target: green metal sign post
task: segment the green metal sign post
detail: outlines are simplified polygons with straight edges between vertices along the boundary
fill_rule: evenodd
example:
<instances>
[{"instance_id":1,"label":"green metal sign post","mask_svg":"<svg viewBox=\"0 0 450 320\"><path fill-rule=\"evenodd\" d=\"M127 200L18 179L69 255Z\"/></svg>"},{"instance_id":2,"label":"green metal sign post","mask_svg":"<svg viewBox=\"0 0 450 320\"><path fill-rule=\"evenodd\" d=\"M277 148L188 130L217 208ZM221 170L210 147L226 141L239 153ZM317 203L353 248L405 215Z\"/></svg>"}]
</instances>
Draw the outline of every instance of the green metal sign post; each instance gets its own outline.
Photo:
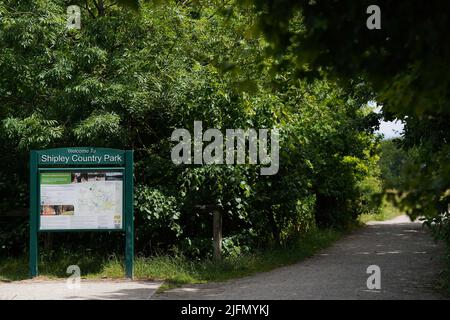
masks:
<instances>
[{"instance_id":1,"label":"green metal sign post","mask_svg":"<svg viewBox=\"0 0 450 320\"><path fill-rule=\"evenodd\" d=\"M133 200L133 151L103 148L91 148L73 147L42 150L31 150L30 155L30 235L29 264L30 276L35 278L38 274L38 243L39 233L47 232L117 231L125 233L125 272L127 278L133 279L134 243Z\"/></svg>"}]
</instances>

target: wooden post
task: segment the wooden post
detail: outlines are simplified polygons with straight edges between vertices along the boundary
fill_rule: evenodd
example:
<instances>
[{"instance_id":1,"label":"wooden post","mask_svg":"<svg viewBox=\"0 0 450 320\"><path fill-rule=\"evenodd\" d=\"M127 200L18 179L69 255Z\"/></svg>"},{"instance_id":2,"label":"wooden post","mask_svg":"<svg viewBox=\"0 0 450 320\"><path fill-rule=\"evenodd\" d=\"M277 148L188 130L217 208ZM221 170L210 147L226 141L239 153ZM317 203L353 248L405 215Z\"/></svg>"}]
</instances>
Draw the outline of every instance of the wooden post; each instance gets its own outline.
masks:
<instances>
[{"instance_id":1,"label":"wooden post","mask_svg":"<svg viewBox=\"0 0 450 320\"><path fill-rule=\"evenodd\" d=\"M134 155L133 150L127 150L125 153L125 166L126 170L125 181L125 188L126 192L125 203L125 230L126 234L125 241L125 271L127 279L133 279L134 275L134 210L133 212L134 190Z\"/></svg>"},{"instance_id":2,"label":"wooden post","mask_svg":"<svg viewBox=\"0 0 450 320\"><path fill-rule=\"evenodd\" d=\"M30 241L29 254L29 270L31 278L38 276L38 236L39 210L37 197L38 191L38 163L37 152L33 149L30 153L30 196L29 217L30 229L29 227L30 236L29 243Z\"/></svg>"},{"instance_id":3,"label":"wooden post","mask_svg":"<svg viewBox=\"0 0 450 320\"><path fill-rule=\"evenodd\" d=\"M215 262L217 262L221 261L222 253L222 215L220 210L219 209L215 209L213 213L213 237L214 253L213 257Z\"/></svg>"}]
</instances>

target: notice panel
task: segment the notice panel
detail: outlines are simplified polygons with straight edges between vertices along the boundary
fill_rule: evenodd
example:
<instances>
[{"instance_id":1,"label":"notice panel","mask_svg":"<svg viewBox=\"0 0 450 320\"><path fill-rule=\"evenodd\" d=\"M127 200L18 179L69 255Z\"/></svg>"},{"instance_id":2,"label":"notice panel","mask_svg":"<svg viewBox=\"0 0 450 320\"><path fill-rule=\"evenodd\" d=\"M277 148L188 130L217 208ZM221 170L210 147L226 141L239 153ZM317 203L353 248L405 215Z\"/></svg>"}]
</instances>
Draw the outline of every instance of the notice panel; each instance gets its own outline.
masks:
<instances>
[{"instance_id":1,"label":"notice panel","mask_svg":"<svg viewBox=\"0 0 450 320\"><path fill-rule=\"evenodd\" d=\"M102 229L122 229L123 225L123 172L119 171L95 172L97 171L63 172L59 171L57 172L46 172L40 173L40 230L78 230L87 229L91 230Z\"/></svg>"}]
</instances>

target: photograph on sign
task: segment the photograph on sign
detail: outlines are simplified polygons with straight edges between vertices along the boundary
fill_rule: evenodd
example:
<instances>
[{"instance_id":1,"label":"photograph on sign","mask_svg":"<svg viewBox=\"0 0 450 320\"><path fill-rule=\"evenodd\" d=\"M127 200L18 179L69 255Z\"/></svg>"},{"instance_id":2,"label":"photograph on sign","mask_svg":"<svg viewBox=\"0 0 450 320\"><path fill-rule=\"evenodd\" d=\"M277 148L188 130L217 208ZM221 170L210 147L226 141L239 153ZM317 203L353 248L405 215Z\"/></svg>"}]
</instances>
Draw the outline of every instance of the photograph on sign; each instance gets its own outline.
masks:
<instances>
[{"instance_id":1,"label":"photograph on sign","mask_svg":"<svg viewBox=\"0 0 450 320\"><path fill-rule=\"evenodd\" d=\"M115 172L78 172L44 172L40 174L40 230L55 230L108 229L122 229L123 217L123 173L119 171Z\"/></svg>"}]
</instances>

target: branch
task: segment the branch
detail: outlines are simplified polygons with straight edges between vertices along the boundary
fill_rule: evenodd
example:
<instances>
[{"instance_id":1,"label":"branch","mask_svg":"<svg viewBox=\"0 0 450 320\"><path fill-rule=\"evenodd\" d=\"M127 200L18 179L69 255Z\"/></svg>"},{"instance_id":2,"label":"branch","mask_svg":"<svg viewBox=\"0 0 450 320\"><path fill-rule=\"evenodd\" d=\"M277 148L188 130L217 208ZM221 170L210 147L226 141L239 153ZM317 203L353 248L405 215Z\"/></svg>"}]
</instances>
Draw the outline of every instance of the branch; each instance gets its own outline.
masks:
<instances>
[{"instance_id":1,"label":"branch","mask_svg":"<svg viewBox=\"0 0 450 320\"><path fill-rule=\"evenodd\" d=\"M220 10L224 8L226 6L232 1L230 0L226 1L223 1L223 4L212 14L208 17L208 20L215 16L219 11Z\"/></svg>"},{"instance_id":2,"label":"branch","mask_svg":"<svg viewBox=\"0 0 450 320\"><path fill-rule=\"evenodd\" d=\"M85 7L87 11L88 11L92 18L96 19L96 17L92 11L90 9L88 4L88 0L85 0Z\"/></svg>"},{"instance_id":3,"label":"branch","mask_svg":"<svg viewBox=\"0 0 450 320\"><path fill-rule=\"evenodd\" d=\"M114 2L104 8L109 8L114 6L117 5L118 5L118 1L116 1Z\"/></svg>"}]
</instances>

